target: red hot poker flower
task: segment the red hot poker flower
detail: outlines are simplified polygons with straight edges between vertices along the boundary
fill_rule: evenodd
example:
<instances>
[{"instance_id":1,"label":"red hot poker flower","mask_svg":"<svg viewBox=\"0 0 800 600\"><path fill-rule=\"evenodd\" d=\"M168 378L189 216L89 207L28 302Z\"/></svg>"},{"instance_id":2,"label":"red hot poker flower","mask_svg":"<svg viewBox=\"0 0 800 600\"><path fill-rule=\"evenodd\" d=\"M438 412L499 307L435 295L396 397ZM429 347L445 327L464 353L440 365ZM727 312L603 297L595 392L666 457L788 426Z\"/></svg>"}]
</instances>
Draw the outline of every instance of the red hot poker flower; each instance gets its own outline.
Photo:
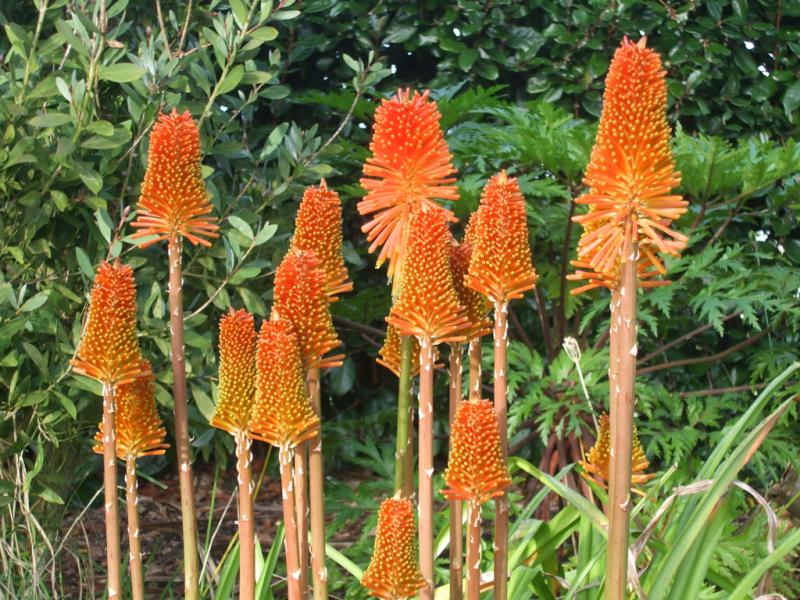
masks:
<instances>
[{"instance_id":1,"label":"red hot poker flower","mask_svg":"<svg viewBox=\"0 0 800 600\"><path fill-rule=\"evenodd\" d=\"M599 420L596 442L587 455L579 463L585 471L584 476L596 482L603 487L607 488L609 477L610 451L610 420L608 414L604 413ZM633 484L642 484L655 477L655 474L646 474L649 463L639 441L635 426L634 428L632 454L632 473L631 480Z\"/></svg>"},{"instance_id":2,"label":"red hot poker flower","mask_svg":"<svg viewBox=\"0 0 800 600\"><path fill-rule=\"evenodd\" d=\"M383 345L379 352L380 357L376 359L378 363L393 372L396 376L400 377L401 361L401 336L394 326L388 324L386 337ZM412 337L411 376L414 377L419 372L419 360L420 346L418 340Z\"/></svg>"},{"instance_id":3,"label":"red hot poker flower","mask_svg":"<svg viewBox=\"0 0 800 600\"><path fill-rule=\"evenodd\" d=\"M340 341L333 326L328 299L325 290L325 274L320 261L313 252L290 250L281 262L275 274L273 319L286 319L293 324L299 341L303 362L306 368L337 366L341 364L341 356L323 357L326 353L339 345Z\"/></svg>"},{"instance_id":4,"label":"red hot poker flower","mask_svg":"<svg viewBox=\"0 0 800 600\"><path fill-rule=\"evenodd\" d=\"M117 457L123 460L145 456L163 454L169 445L165 443L166 431L157 410L155 397L154 378L149 360L141 359L139 368L143 374L129 382L118 385L115 392L116 415L115 421ZM93 449L96 453L103 454L103 440L104 430L102 421L95 439L97 443Z\"/></svg>"},{"instance_id":5,"label":"red hot poker flower","mask_svg":"<svg viewBox=\"0 0 800 600\"><path fill-rule=\"evenodd\" d=\"M73 369L77 372L111 386L130 382L141 375L141 356L136 331L136 288L132 269L118 261L112 264L104 261L98 269L92 290L87 323L77 351L77 358L72 361Z\"/></svg>"},{"instance_id":6,"label":"red hot poker flower","mask_svg":"<svg viewBox=\"0 0 800 600\"><path fill-rule=\"evenodd\" d=\"M516 178L511 178L503 171L488 181L484 189L477 215L471 224L472 256L466 281L469 287L480 292L496 303L521 298L523 292L534 288L537 276L532 264L526 216L525 203Z\"/></svg>"},{"instance_id":7,"label":"red hot poker flower","mask_svg":"<svg viewBox=\"0 0 800 600\"><path fill-rule=\"evenodd\" d=\"M429 208L412 216L408 238L402 283L399 295L386 321L404 335L412 335L438 343L464 340L462 331L468 324L466 309L460 304L454 288L450 266L450 245L452 237L449 231L445 213L440 208Z\"/></svg>"},{"instance_id":8,"label":"red hot poker flower","mask_svg":"<svg viewBox=\"0 0 800 600\"><path fill-rule=\"evenodd\" d=\"M219 349L220 356L219 371L219 390L217 406L209 424L234 434L246 431L255 395L255 370L256 336L253 315L243 309L236 311L232 309L220 320Z\"/></svg>"},{"instance_id":9,"label":"red hot poker flower","mask_svg":"<svg viewBox=\"0 0 800 600\"><path fill-rule=\"evenodd\" d=\"M411 501L407 499L390 498L383 501L380 507L374 548L371 562L362 579L361 584L367 588L372 596L388 600L400 600L412 597L424 586L425 582L419 567L416 544L416 529L414 519L414 507Z\"/></svg>"},{"instance_id":10,"label":"red hot poker flower","mask_svg":"<svg viewBox=\"0 0 800 600\"><path fill-rule=\"evenodd\" d=\"M451 430L451 448L444 479L447 486L443 493L448 500L462 500L481 504L492 498L502 495L504 491L511 483L507 465L502 456L498 424L493 404L487 400L471 400L460 403Z\"/></svg>"},{"instance_id":11,"label":"red hot poker flower","mask_svg":"<svg viewBox=\"0 0 800 600\"><path fill-rule=\"evenodd\" d=\"M434 101L429 100L427 91L421 94L407 90L398 90L394 97L383 101L376 111L373 137L370 147L372 154L364 166L364 177L359 181L368 194L358 204L359 214L375 216L362 228L371 244L370 253L381 247L377 266L389 259L389 277L393 276L400 261L407 226L412 214L426 207L438 206L433 200L458 200L451 155L439 125L441 116ZM451 212L446 210L447 219L455 220Z\"/></svg>"},{"instance_id":12,"label":"red hot poker flower","mask_svg":"<svg viewBox=\"0 0 800 600\"><path fill-rule=\"evenodd\" d=\"M348 281L348 275L342 252L343 235L342 230L342 209L339 195L333 190L328 188L323 178L319 187L309 186L306 190L297 212L295 232L291 243L290 250L313 252L320 260L326 275L325 284L326 292L331 301L336 301L339 294L353 290L352 282Z\"/></svg>"},{"instance_id":13,"label":"red hot poker flower","mask_svg":"<svg viewBox=\"0 0 800 600\"><path fill-rule=\"evenodd\" d=\"M171 114L161 114L151 133L148 163L137 208L138 216L132 225L142 230L132 236L138 238L154 235L158 237L141 244L147 246L161 240L174 240L180 236L184 237L194 244L211 245L206 237L218 237L216 218L210 215L212 209L202 176L199 131L188 110L180 115L174 108Z\"/></svg>"},{"instance_id":14,"label":"red hot poker flower","mask_svg":"<svg viewBox=\"0 0 800 600\"><path fill-rule=\"evenodd\" d=\"M622 260L639 258L632 256L632 246L636 243L645 262L662 274L666 273L657 253L677 256L686 243L687 237L669 228L672 222L686 212L688 202L670 192L681 183L669 146L670 132L666 117L666 93L665 72L658 54L646 46L646 37L635 44L625 38L615 53L607 76L601 117L596 141L583 181L590 189L575 202L589 205L589 212L573 219L586 227L578 246L578 265L591 281L608 280L611 287L616 287Z\"/></svg>"},{"instance_id":15,"label":"red hot poker flower","mask_svg":"<svg viewBox=\"0 0 800 600\"><path fill-rule=\"evenodd\" d=\"M310 403L306 390L304 372L297 335L289 320L265 321L262 325L257 344L256 363L257 367L256 384L256 398L251 414L248 428L253 438L264 441L280 448L292 447L315 436L321 424Z\"/></svg>"}]
</instances>

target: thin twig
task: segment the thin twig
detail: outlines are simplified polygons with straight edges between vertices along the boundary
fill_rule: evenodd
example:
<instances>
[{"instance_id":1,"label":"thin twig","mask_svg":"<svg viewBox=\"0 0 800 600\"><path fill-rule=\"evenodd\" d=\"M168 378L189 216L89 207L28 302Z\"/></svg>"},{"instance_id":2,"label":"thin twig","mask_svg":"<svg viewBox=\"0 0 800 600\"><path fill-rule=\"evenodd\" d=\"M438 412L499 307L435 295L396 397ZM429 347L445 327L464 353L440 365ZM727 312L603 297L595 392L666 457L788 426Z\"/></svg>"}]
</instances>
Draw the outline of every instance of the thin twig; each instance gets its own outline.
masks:
<instances>
[{"instance_id":1,"label":"thin twig","mask_svg":"<svg viewBox=\"0 0 800 600\"><path fill-rule=\"evenodd\" d=\"M701 326L671 341L660 346L656 349L638 360L638 364L641 365L647 362L656 356L675 346L696 336L714 327L714 324L709 323ZM740 315L742 311L738 310L723 317L720 322L724 323Z\"/></svg>"}]
</instances>

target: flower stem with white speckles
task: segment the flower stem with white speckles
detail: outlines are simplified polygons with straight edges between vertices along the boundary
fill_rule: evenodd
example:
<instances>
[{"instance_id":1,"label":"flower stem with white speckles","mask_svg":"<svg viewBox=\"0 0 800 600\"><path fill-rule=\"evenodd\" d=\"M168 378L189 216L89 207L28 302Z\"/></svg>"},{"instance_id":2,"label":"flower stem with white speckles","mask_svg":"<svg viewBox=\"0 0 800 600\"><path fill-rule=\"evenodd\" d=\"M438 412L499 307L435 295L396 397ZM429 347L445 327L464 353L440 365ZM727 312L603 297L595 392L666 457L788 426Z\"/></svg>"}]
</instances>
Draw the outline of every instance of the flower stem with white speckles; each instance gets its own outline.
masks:
<instances>
[{"instance_id":1,"label":"flower stem with white speckles","mask_svg":"<svg viewBox=\"0 0 800 600\"><path fill-rule=\"evenodd\" d=\"M463 504L461 500L451 500L449 504L450 512L450 536L449 557L450 579L450 600L461 600L462 596L463 562L463 541L462 516ZM450 378L449 401L449 422L451 431L457 408L462 398L462 362L463 346L459 343L450 344L450 359L449 372Z\"/></svg>"},{"instance_id":2,"label":"flower stem with white speckles","mask_svg":"<svg viewBox=\"0 0 800 600\"><path fill-rule=\"evenodd\" d=\"M107 566L108 578L107 587L109 600L118 600L121 596L120 555L120 534L119 511L117 493L116 444L115 421L115 393L112 385L103 384L103 470L106 541Z\"/></svg>"},{"instance_id":3,"label":"flower stem with white speckles","mask_svg":"<svg viewBox=\"0 0 800 600\"><path fill-rule=\"evenodd\" d=\"M244 432L240 432L235 435L236 445L237 469L239 495L238 499L239 505L238 523L240 560L239 571L240 575L239 596L240 600L255 600L255 548L253 514L252 483L252 464L251 441Z\"/></svg>"},{"instance_id":4,"label":"flower stem with white speckles","mask_svg":"<svg viewBox=\"0 0 800 600\"><path fill-rule=\"evenodd\" d=\"M425 585L420 592L420 600L434 600L434 542L433 519L433 446L434 420L433 395L433 348L430 339L420 339L419 424L418 490L419 506L419 547L421 572L425 580Z\"/></svg>"},{"instance_id":5,"label":"flower stem with white speckles","mask_svg":"<svg viewBox=\"0 0 800 600\"><path fill-rule=\"evenodd\" d=\"M284 540L287 571L288 600L301 600L299 551L298 544L296 515L295 514L294 483L292 474L293 452L291 448L284 446L279 449L279 460L282 491L282 502L284 517L285 536Z\"/></svg>"},{"instance_id":6,"label":"flower stem with white speckles","mask_svg":"<svg viewBox=\"0 0 800 600\"><path fill-rule=\"evenodd\" d=\"M129 544L129 557L132 600L144 600L144 582L139 528L138 501L138 484L136 472L136 457L129 456L126 460L125 486L126 490L127 522L127 529Z\"/></svg>"},{"instance_id":7,"label":"flower stem with white speckles","mask_svg":"<svg viewBox=\"0 0 800 600\"><path fill-rule=\"evenodd\" d=\"M494 407L498 422L501 449L503 460L507 460L508 447L507 432L507 364L508 328L507 324L508 308L508 302L499 302L495 304L494 319L494 380L493 387ZM494 599L499 600L507 599L509 507L507 493L505 492L500 496L496 498L496 505L494 551Z\"/></svg>"},{"instance_id":8,"label":"flower stem with white speckles","mask_svg":"<svg viewBox=\"0 0 800 600\"><path fill-rule=\"evenodd\" d=\"M173 375L173 392L175 427L175 440L179 473L179 482L181 502L181 514L185 581L184 582L186 600L199 600L199 585L196 514L191 463L192 459L189 439L184 348L184 336L181 239L176 237L168 242L170 323L171 333L171 356Z\"/></svg>"},{"instance_id":9,"label":"flower stem with white speckles","mask_svg":"<svg viewBox=\"0 0 800 600\"><path fill-rule=\"evenodd\" d=\"M627 256L621 267L621 281L618 289L612 292L610 338L611 350L609 371L610 399L610 428L611 446L609 472L609 489L607 510L609 529L606 569L606 599L611 600L622 600L626 599L628 556L632 449L635 394L637 308L636 303L638 282L636 248L626 252Z\"/></svg>"},{"instance_id":10,"label":"flower stem with white speckles","mask_svg":"<svg viewBox=\"0 0 800 600\"><path fill-rule=\"evenodd\" d=\"M328 600L328 590L325 543L324 479L324 469L322 449L322 428L308 444L309 460L311 544L311 554L313 577L313 596L315 600ZM307 384L311 403L318 416L322 419L321 405L320 372L319 368L310 368L307 373Z\"/></svg>"},{"instance_id":11,"label":"flower stem with white speckles","mask_svg":"<svg viewBox=\"0 0 800 600\"><path fill-rule=\"evenodd\" d=\"M467 600L479 600L480 594L480 585L481 571L480 567L481 555L481 508L479 503L473 501L468 503L468 524L467 535L468 539L467 558Z\"/></svg>"}]
</instances>

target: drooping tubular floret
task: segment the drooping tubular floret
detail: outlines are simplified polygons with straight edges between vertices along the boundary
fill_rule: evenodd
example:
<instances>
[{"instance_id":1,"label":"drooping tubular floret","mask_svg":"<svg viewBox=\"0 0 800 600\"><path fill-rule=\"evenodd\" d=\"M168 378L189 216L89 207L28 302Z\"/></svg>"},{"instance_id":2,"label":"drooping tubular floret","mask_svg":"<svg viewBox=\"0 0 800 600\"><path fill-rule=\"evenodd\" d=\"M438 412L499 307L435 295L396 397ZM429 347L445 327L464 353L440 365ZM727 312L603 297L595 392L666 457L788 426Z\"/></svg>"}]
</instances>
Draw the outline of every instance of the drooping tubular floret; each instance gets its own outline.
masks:
<instances>
[{"instance_id":1,"label":"drooping tubular floret","mask_svg":"<svg viewBox=\"0 0 800 600\"><path fill-rule=\"evenodd\" d=\"M443 494L448 500L460 500L480 504L501 495L511 483L509 472L501 450L498 424L493 404L487 400L470 400L460 403L450 433L450 452L444 478L446 485Z\"/></svg>"},{"instance_id":2,"label":"drooping tubular floret","mask_svg":"<svg viewBox=\"0 0 800 600\"><path fill-rule=\"evenodd\" d=\"M141 375L131 381L117 385L114 392L116 413L115 417L116 447L117 457L123 460L134 459L144 456L163 454L169 445L165 443L166 431L157 410L155 395L154 377L149 361L141 358L140 365ZM93 449L96 453L103 454L103 437L105 433L102 421L95 439L97 443Z\"/></svg>"},{"instance_id":3,"label":"drooping tubular floret","mask_svg":"<svg viewBox=\"0 0 800 600\"><path fill-rule=\"evenodd\" d=\"M363 215L375 215L362 228L371 244L370 253L381 248L377 263L379 267L387 258L389 262L388 274L392 278L401 262L408 222L413 214L426 208L438 206L436 200L458 200L451 155L440 128L441 116L434 101L430 100L428 91L421 94L401 89L390 99L383 101L376 111L373 137L370 146L372 154L364 166L364 177L359 181L368 194L358 203L358 212ZM448 220L456 220L450 211L444 211Z\"/></svg>"},{"instance_id":4,"label":"drooping tubular floret","mask_svg":"<svg viewBox=\"0 0 800 600\"><path fill-rule=\"evenodd\" d=\"M402 337L397 331L395 327L389 324L387 327L387 334L383 345L379 352L379 356L376 360L380 364L391 371L397 376L400 377L401 361L401 341ZM412 336L411 377L415 376L419 370L419 358L420 348L419 341Z\"/></svg>"},{"instance_id":5,"label":"drooping tubular floret","mask_svg":"<svg viewBox=\"0 0 800 600\"><path fill-rule=\"evenodd\" d=\"M111 386L130 382L142 374L142 359L136 332L136 288L132 269L118 261L110 263L104 261L99 266L92 289L87 322L72 367L76 372Z\"/></svg>"},{"instance_id":6,"label":"drooping tubular floret","mask_svg":"<svg viewBox=\"0 0 800 600\"><path fill-rule=\"evenodd\" d=\"M583 181L590 189L575 201L589 206L589 212L573 219L584 226L575 264L579 270L570 279L588 279L589 283L574 290L573 294L597 287L616 288L619 282L622 261L639 260L645 266L638 271L648 279L657 274L667 274L658 254L678 256L687 241L687 237L670 228L672 222L686 212L688 202L671 192L680 184L680 173L676 171L669 145L670 132L666 117L666 91L665 75L660 56L646 45L646 37L635 44L625 38L615 53L606 80L602 112L595 145ZM634 244L638 244L639 256L634 256Z\"/></svg>"},{"instance_id":7,"label":"drooping tubular floret","mask_svg":"<svg viewBox=\"0 0 800 600\"><path fill-rule=\"evenodd\" d=\"M452 238L448 228L447 217L440 208L429 208L412 215L403 272L403 279L399 294L386 321L404 335L411 335L437 343L464 340L463 329L468 326L466 309L460 304L454 288L450 266L450 242Z\"/></svg>"},{"instance_id":8,"label":"drooping tubular floret","mask_svg":"<svg viewBox=\"0 0 800 600\"><path fill-rule=\"evenodd\" d=\"M295 230L289 250L312 251L321 262L321 266L325 272L325 287L326 293L331 301L337 300L339 294L353 290L353 284L349 281L342 251L343 238L342 229L342 209L339 195L333 190L328 188L324 178L318 187L310 186L306 188L295 219Z\"/></svg>"},{"instance_id":9,"label":"drooping tubular floret","mask_svg":"<svg viewBox=\"0 0 800 600\"><path fill-rule=\"evenodd\" d=\"M141 230L132 237L139 238L153 235L158 236L141 244L146 246L161 240L174 240L182 236L194 244L210 246L209 238L218 237L216 218L211 216L212 208L202 175L199 131L189 112L179 113L174 109L170 114L161 114L150 135L150 145L147 169L141 187L141 193L137 207L137 219L131 224Z\"/></svg>"},{"instance_id":10,"label":"drooping tubular floret","mask_svg":"<svg viewBox=\"0 0 800 600\"><path fill-rule=\"evenodd\" d=\"M511 178L503 171L488 181L484 188L477 214L470 226L469 239L472 243L472 254L466 279L467 286L483 294L495 304L522 297L523 292L534 288L537 276L532 264L525 203L516 178Z\"/></svg>"},{"instance_id":11,"label":"drooping tubular floret","mask_svg":"<svg viewBox=\"0 0 800 600\"><path fill-rule=\"evenodd\" d=\"M320 428L320 420L311 406L305 385L305 376L298 339L292 323L287 320L263 322L258 338L256 356L256 395L248 426L251 437L264 441L280 448L290 448L315 436Z\"/></svg>"},{"instance_id":12,"label":"drooping tubular floret","mask_svg":"<svg viewBox=\"0 0 800 600\"><path fill-rule=\"evenodd\" d=\"M417 552L416 529L414 518L414 507L410 499L390 498L383 501L380 507L374 548L371 561L361 581L362 585L367 588L372 596L388 600L401 600L412 597L424 586L425 582L420 570Z\"/></svg>"},{"instance_id":13,"label":"drooping tubular floret","mask_svg":"<svg viewBox=\"0 0 800 600\"><path fill-rule=\"evenodd\" d=\"M325 289L325 274L320 261L314 253L308 251L290 250L279 265L275 275L273 318L290 321L294 327L299 342L304 368L337 366L341 364L341 356L325 357L328 352L339 345L340 341L333 326L330 308Z\"/></svg>"},{"instance_id":14,"label":"drooping tubular floret","mask_svg":"<svg viewBox=\"0 0 800 600\"><path fill-rule=\"evenodd\" d=\"M219 378L218 399L215 411L210 421L212 426L225 430L234 435L246 431L255 396L255 376L256 334L253 315L243 309L235 311L231 308L220 320L219 347Z\"/></svg>"}]
</instances>

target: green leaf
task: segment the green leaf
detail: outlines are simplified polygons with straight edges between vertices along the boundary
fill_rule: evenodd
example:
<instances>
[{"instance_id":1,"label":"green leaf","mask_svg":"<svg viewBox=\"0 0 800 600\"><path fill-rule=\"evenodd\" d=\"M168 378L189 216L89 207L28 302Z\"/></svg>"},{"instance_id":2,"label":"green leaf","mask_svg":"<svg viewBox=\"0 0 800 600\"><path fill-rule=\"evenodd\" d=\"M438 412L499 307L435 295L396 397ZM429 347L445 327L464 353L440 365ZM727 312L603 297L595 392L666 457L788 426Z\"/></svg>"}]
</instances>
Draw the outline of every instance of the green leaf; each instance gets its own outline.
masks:
<instances>
[{"instance_id":1,"label":"green leaf","mask_svg":"<svg viewBox=\"0 0 800 600\"><path fill-rule=\"evenodd\" d=\"M31 312L39 308L44 305L48 298L50 294L50 290L45 290L36 294L24 302L22 306L19 309L20 312Z\"/></svg>"},{"instance_id":2,"label":"green leaf","mask_svg":"<svg viewBox=\"0 0 800 600\"><path fill-rule=\"evenodd\" d=\"M70 115L58 113L45 113L34 117L27 122L33 127L42 128L52 128L70 123L74 120Z\"/></svg>"},{"instance_id":3,"label":"green leaf","mask_svg":"<svg viewBox=\"0 0 800 600\"><path fill-rule=\"evenodd\" d=\"M224 79L220 84L218 90L218 94L225 94L235 89L241 81L244 74L244 67L241 65L236 65L228 72Z\"/></svg>"},{"instance_id":4,"label":"green leaf","mask_svg":"<svg viewBox=\"0 0 800 600\"><path fill-rule=\"evenodd\" d=\"M252 229L249 224L239 217L233 215L228 217L228 220L234 228L247 238L253 241L254 235Z\"/></svg>"},{"instance_id":5,"label":"green leaf","mask_svg":"<svg viewBox=\"0 0 800 600\"><path fill-rule=\"evenodd\" d=\"M244 30L247 26L248 9L242 1L243 0L230 0L230 5L236 21L240 29Z\"/></svg>"},{"instance_id":6,"label":"green leaf","mask_svg":"<svg viewBox=\"0 0 800 600\"><path fill-rule=\"evenodd\" d=\"M84 249L78 246L76 249L76 256L78 264L81 270L90 280L94 280L94 268Z\"/></svg>"},{"instance_id":7,"label":"green leaf","mask_svg":"<svg viewBox=\"0 0 800 600\"><path fill-rule=\"evenodd\" d=\"M276 28L269 26L265 26L257 29L253 31L249 34L251 38L258 40L262 42L267 42L272 41L278 37L278 31Z\"/></svg>"},{"instance_id":8,"label":"green leaf","mask_svg":"<svg viewBox=\"0 0 800 600\"><path fill-rule=\"evenodd\" d=\"M795 529L773 552L769 554L757 564L742 578L737 586L727 599L730 600L743 600L748 597L764 573L781 562L785 556L797 548L800 544L800 529Z\"/></svg>"},{"instance_id":9,"label":"green leaf","mask_svg":"<svg viewBox=\"0 0 800 600\"><path fill-rule=\"evenodd\" d=\"M34 494L49 503L63 505L64 501L57 493L48 486L42 485L41 489L35 492Z\"/></svg>"},{"instance_id":10,"label":"green leaf","mask_svg":"<svg viewBox=\"0 0 800 600\"><path fill-rule=\"evenodd\" d=\"M263 244L273 237L277 229L277 225L265 222L254 239L254 245L258 246Z\"/></svg>"},{"instance_id":11,"label":"green leaf","mask_svg":"<svg viewBox=\"0 0 800 600\"><path fill-rule=\"evenodd\" d=\"M796 81L788 88L784 94L783 101L784 113L789 117L800 105L800 81Z\"/></svg>"},{"instance_id":12,"label":"green leaf","mask_svg":"<svg viewBox=\"0 0 800 600\"><path fill-rule=\"evenodd\" d=\"M101 66L99 70L99 75L100 79L117 83L124 83L134 81L140 79L146 74L146 70L141 66L130 63L117 63L112 65Z\"/></svg>"},{"instance_id":13,"label":"green leaf","mask_svg":"<svg viewBox=\"0 0 800 600\"><path fill-rule=\"evenodd\" d=\"M343 568L355 578L359 581L363 578L363 570L353 562L329 544L325 544L325 548L326 554L330 559Z\"/></svg>"}]
</instances>

